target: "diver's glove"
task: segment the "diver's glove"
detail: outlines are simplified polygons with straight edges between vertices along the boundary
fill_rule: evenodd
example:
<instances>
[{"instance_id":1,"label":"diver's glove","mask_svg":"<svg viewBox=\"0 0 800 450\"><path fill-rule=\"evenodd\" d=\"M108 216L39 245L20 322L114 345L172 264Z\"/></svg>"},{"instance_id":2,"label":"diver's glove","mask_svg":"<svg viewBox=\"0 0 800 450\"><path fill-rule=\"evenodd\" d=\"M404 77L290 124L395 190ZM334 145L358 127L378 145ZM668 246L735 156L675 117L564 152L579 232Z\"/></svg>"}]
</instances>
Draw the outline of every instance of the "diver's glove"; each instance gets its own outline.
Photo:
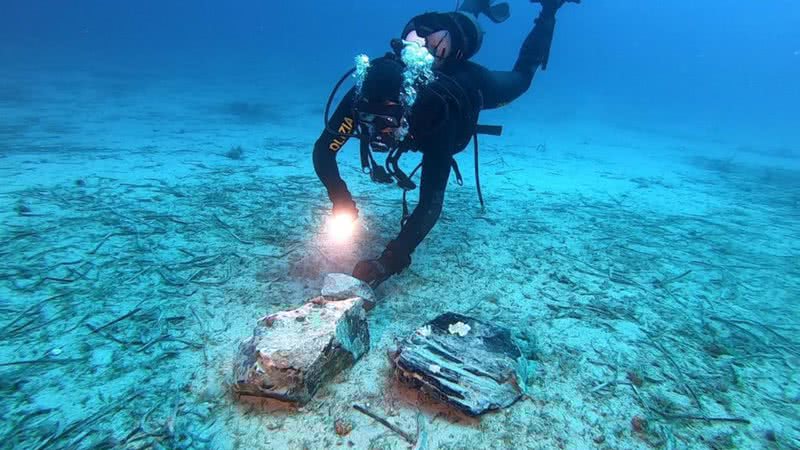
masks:
<instances>
[{"instance_id":1,"label":"diver's glove","mask_svg":"<svg viewBox=\"0 0 800 450\"><path fill-rule=\"evenodd\" d=\"M364 260L357 263L353 271L353 276L367 283L374 289L379 285L385 281L391 276L402 272L411 262L410 256L392 249L392 244L390 244L378 259Z\"/></svg>"},{"instance_id":2,"label":"diver's glove","mask_svg":"<svg viewBox=\"0 0 800 450\"><path fill-rule=\"evenodd\" d=\"M334 202L333 206L332 211L334 215L345 214L352 216L353 220L358 218L359 211L354 201L352 200L342 200Z\"/></svg>"},{"instance_id":3,"label":"diver's glove","mask_svg":"<svg viewBox=\"0 0 800 450\"><path fill-rule=\"evenodd\" d=\"M340 192L335 194L331 193L330 198L333 204L332 211L334 215L344 214L348 214L352 216L353 220L357 219L359 211L349 192L345 190L346 191Z\"/></svg>"}]
</instances>

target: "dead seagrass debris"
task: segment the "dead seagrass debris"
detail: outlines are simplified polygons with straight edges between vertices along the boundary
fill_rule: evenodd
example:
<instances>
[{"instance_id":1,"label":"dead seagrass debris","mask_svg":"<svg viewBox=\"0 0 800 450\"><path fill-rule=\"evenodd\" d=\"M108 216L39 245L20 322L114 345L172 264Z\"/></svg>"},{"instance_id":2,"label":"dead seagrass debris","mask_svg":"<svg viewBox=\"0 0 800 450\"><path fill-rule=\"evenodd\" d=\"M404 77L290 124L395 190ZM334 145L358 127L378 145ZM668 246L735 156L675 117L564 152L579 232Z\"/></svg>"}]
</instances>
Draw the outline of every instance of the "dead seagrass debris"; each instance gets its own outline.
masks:
<instances>
[{"instance_id":1,"label":"dead seagrass debris","mask_svg":"<svg viewBox=\"0 0 800 450\"><path fill-rule=\"evenodd\" d=\"M363 414L371 418L398 435L411 445L416 445L417 439L411 435L377 414L366 407L358 404L353 404L353 408Z\"/></svg>"}]
</instances>

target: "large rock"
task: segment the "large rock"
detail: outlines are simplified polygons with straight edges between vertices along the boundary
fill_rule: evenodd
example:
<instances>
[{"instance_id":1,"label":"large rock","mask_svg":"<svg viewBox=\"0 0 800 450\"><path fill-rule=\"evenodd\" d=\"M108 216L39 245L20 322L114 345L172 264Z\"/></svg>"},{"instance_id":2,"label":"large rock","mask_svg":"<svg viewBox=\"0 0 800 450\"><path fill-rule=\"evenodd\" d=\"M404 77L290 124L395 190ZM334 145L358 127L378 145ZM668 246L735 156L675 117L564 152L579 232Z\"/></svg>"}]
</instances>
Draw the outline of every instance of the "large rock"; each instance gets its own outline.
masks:
<instances>
[{"instance_id":1,"label":"large rock","mask_svg":"<svg viewBox=\"0 0 800 450\"><path fill-rule=\"evenodd\" d=\"M392 358L400 380L421 389L433 397L445 402L471 416L475 416L511 405L523 395L527 380L527 362L508 330L497 326L455 313L445 313L418 329L401 343Z\"/></svg>"},{"instance_id":2,"label":"large rock","mask_svg":"<svg viewBox=\"0 0 800 450\"><path fill-rule=\"evenodd\" d=\"M341 273L331 273L326 276L324 280L321 295L327 298L340 300L355 297L361 297L365 302L365 309L371 309L376 301L375 295L371 287L366 283L349 275Z\"/></svg>"},{"instance_id":3,"label":"large rock","mask_svg":"<svg viewBox=\"0 0 800 450\"><path fill-rule=\"evenodd\" d=\"M341 300L334 300L318 297L298 309L280 312L267 316L260 320L251 337L242 342L234 367L235 384L234 389L238 394L267 397L303 404L309 401L320 386L338 373L354 364L369 348L369 335L363 299L357 297Z\"/></svg>"}]
</instances>

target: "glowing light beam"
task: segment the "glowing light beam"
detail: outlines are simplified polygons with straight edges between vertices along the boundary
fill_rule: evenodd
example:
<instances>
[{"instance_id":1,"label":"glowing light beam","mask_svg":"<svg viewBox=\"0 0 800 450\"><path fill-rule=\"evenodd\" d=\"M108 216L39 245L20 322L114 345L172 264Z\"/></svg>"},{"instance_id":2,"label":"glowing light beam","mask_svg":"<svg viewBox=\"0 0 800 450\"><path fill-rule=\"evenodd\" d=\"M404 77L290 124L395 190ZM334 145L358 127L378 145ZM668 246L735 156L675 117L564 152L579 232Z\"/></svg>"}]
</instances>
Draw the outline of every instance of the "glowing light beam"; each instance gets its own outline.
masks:
<instances>
[{"instance_id":1,"label":"glowing light beam","mask_svg":"<svg viewBox=\"0 0 800 450\"><path fill-rule=\"evenodd\" d=\"M328 223L328 233L334 242L341 243L349 241L354 234L355 226L355 218L350 214L342 213L331 216Z\"/></svg>"}]
</instances>

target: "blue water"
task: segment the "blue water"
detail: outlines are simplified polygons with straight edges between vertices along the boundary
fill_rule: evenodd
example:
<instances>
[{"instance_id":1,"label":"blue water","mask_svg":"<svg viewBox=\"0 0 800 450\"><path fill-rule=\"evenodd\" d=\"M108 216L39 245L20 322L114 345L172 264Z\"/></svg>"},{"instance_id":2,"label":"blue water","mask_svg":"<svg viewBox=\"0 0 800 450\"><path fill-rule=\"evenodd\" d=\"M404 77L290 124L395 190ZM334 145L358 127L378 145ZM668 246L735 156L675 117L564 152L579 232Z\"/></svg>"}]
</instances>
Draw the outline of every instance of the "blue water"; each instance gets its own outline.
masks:
<instances>
[{"instance_id":1,"label":"blue water","mask_svg":"<svg viewBox=\"0 0 800 450\"><path fill-rule=\"evenodd\" d=\"M399 436L350 408L361 401L411 433L420 422L427 431L417 449L544 448L800 448L800 309L800 4L791 0L672 2L593 0L565 5L559 13L548 70L537 72L531 90L507 107L481 114L482 122L505 125L505 136L484 138L481 172L488 207L481 212L475 199L471 154L458 155L467 186L449 185L443 216L415 254L412 267L377 290L382 303L369 315L373 349L301 409L240 400L230 390L231 362L240 343L263 315L295 307L317 294L326 272L349 272L359 258L374 257L399 230L399 190L370 183L359 171L356 143L339 155L343 173L362 212L365 227L349 247L336 247L320 238L330 204L311 167L311 149L321 130L323 106L332 86L360 52L380 57L411 17L425 10L451 10L455 1L370 2L73 1L2 0L0 12L0 448L196 448L245 449L410 448ZM466 418L393 383L386 351L426 321L446 311L468 312L511 329L530 358L529 399L479 420ZM510 69L538 11L536 4L513 0L511 20L499 25L483 22L487 37L475 61L493 69ZM353 425L351 433L337 434L336 419Z\"/></svg>"},{"instance_id":2,"label":"blue water","mask_svg":"<svg viewBox=\"0 0 800 450\"><path fill-rule=\"evenodd\" d=\"M572 6L560 18L553 51L553 73L539 77L536 93L521 101L557 103L557 111L589 110L610 112L621 121L631 121L645 111L648 121L725 136L740 132L753 141L789 145L796 141L796 109L800 96L797 82L800 74L800 32L797 26L800 14L794 1L780 0L768 3L719 1L652 3L616 0ZM276 6L261 2L240 2L232 7L218 2L129 2L123 5L99 1L70 4L5 1L1 34L4 67L27 64L86 69L111 67L134 74L138 71L196 78L246 72L266 78L287 74L302 79L308 90L320 96L356 52L375 54L384 53L388 40L398 34L410 16L422 10L453 8L448 2L400 2L389 4L346 2L311 4L289 2ZM519 2L513 4L513 18L502 26L487 25L488 36L477 60L491 67L509 68L535 13L535 6Z\"/></svg>"}]
</instances>

